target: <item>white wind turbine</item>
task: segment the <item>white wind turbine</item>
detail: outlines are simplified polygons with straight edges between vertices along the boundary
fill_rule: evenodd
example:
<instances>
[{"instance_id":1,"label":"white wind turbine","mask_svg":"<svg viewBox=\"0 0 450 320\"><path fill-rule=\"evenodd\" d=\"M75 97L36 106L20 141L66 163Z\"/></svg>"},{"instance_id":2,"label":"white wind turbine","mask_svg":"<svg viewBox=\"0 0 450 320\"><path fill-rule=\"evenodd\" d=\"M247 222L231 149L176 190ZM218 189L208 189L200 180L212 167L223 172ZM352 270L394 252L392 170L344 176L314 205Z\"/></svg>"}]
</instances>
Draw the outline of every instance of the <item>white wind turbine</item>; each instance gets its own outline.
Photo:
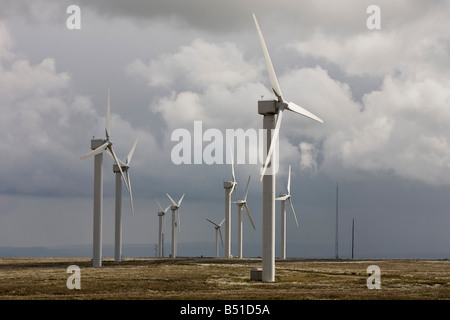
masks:
<instances>
[{"instance_id":1,"label":"white wind turbine","mask_svg":"<svg viewBox=\"0 0 450 320\"><path fill-rule=\"evenodd\" d=\"M241 258L243 257L242 250L243 252L242 246L243 248L243 230L242 225L243 227L242 218L242 208L244 208L251 223L253 227L253 229L256 229L251 217L248 207L247 202L247 198L250 180L251 176L249 176L245 192L244 197L242 200L238 200L234 202L238 205L238 257ZM237 191L236 189L236 193L237 195Z\"/></svg>"},{"instance_id":2,"label":"white wind turbine","mask_svg":"<svg viewBox=\"0 0 450 320\"><path fill-rule=\"evenodd\" d=\"M131 161L138 139L137 137L126 159L126 161L124 164L119 158L120 167L116 164L113 165L113 171L116 175L115 194L115 262L120 262L122 257L122 217L121 213L122 193L122 189L121 172L125 173L127 178L128 190L130 198L131 208L132 214L134 218L134 207L132 194L131 189L131 184L129 170ZM112 157L114 156L107 150L108 154Z\"/></svg>"},{"instance_id":3,"label":"white wind turbine","mask_svg":"<svg viewBox=\"0 0 450 320\"><path fill-rule=\"evenodd\" d=\"M254 20L266 63L272 89L278 100L262 101L258 101L258 113L264 116L263 121L263 128L267 133L267 157L262 172L261 179L263 182L263 246L262 269L262 282L275 282L275 186L276 166L271 165L269 174L265 174L271 160L278 137L284 110L289 110L317 121L323 123L321 119L310 112L292 102L284 101L281 91L262 33L255 15L253 14ZM271 132L274 128L273 137ZM275 115L277 116L275 123Z\"/></svg>"},{"instance_id":4,"label":"white wind turbine","mask_svg":"<svg viewBox=\"0 0 450 320\"><path fill-rule=\"evenodd\" d=\"M214 225L215 226L216 234L216 258L220 257L219 256L219 244L218 239L219 241L219 236L220 234L220 238L222 246L223 246L223 240L221 231L221 227L225 220L224 218L220 224L216 224L216 223L208 219L205 219Z\"/></svg>"},{"instance_id":5,"label":"white wind turbine","mask_svg":"<svg viewBox=\"0 0 450 320\"><path fill-rule=\"evenodd\" d=\"M106 124L105 133L106 131L106 139L91 139L91 149L93 150L79 159L83 159L94 156L94 194L93 217L93 267L101 267L102 263L102 227L103 201L103 152L108 149L115 162L118 166L122 178L127 188L129 188L124 175L121 169L120 163L112 147L112 142L110 139L110 91L108 86Z\"/></svg>"},{"instance_id":6,"label":"white wind turbine","mask_svg":"<svg viewBox=\"0 0 450 320\"><path fill-rule=\"evenodd\" d=\"M230 147L231 154L232 176L232 181L223 181L223 185L225 189L225 251L224 255L226 259L231 257L231 193L235 190L237 183L235 178L234 163L233 154Z\"/></svg>"},{"instance_id":7,"label":"white wind turbine","mask_svg":"<svg viewBox=\"0 0 450 320\"><path fill-rule=\"evenodd\" d=\"M172 203L170 207L172 211L172 258L176 258L177 254L177 238L176 227L180 228L180 224L179 209L180 207L185 194L183 194L177 204L174 200L173 200L169 194L166 194L169 198Z\"/></svg>"},{"instance_id":8,"label":"white wind turbine","mask_svg":"<svg viewBox=\"0 0 450 320\"><path fill-rule=\"evenodd\" d=\"M159 235L158 240L159 238L158 249L158 257L161 258L164 256L164 224L165 226L164 221L165 221L164 217L167 211L170 207L170 205L163 209L160 203L155 199L160 210L159 212L158 210L159 224Z\"/></svg>"},{"instance_id":9,"label":"white wind turbine","mask_svg":"<svg viewBox=\"0 0 450 320\"><path fill-rule=\"evenodd\" d=\"M274 200L280 200L281 204L281 251L280 255L281 259L286 259L286 208L285 204L287 200L289 201L292 211L297 226L298 228L298 222L295 211L293 206L290 192L291 170L291 166L289 166L289 171L287 187L287 194L281 194Z\"/></svg>"}]
</instances>

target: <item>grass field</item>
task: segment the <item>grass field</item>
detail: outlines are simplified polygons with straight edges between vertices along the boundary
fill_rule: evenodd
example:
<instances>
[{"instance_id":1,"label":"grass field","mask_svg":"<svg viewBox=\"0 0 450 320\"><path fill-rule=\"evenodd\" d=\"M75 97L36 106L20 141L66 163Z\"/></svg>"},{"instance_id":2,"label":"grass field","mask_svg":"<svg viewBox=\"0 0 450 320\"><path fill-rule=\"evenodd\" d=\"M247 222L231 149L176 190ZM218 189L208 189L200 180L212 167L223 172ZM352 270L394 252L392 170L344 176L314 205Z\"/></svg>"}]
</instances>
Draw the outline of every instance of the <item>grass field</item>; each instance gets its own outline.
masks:
<instances>
[{"instance_id":1,"label":"grass field","mask_svg":"<svg viewBox=\"0 0 450 320\"><path fill-rule=\"evenodd\" d=\"M187 258L165 259L147 258L125 259L117 264L111 259L104 259L102 268L92 268L91 258L0 258L0 299L5 300L135 300L139 299L156 300L341 300L450 300L450 260L343 260L289 259L276 261L276 280L273 284L250 280L250 272L252 268L261 267L261 259ZM371 265L377 265L381 271L381 288L369 290L367 286L367 268ZM80 269L80 289L68 289L66 282L71 275L66 269L71 265L77 265Z\"/></svg>"}]
</instances>

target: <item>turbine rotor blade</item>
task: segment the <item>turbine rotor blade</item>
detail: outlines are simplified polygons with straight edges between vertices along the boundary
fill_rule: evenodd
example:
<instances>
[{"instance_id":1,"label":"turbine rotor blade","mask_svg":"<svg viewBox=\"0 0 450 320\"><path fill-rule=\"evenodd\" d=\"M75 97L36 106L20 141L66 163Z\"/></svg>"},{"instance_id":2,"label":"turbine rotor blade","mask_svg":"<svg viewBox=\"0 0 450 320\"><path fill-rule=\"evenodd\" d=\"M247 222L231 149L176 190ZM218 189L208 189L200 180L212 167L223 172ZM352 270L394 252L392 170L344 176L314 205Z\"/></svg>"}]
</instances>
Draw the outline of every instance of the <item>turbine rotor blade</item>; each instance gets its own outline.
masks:
<instances>
[{"instance_id":1,"label":"turbine rotor blade","mask_svg":"<svg viewBox=\"0 0 450 320\"><path fill-rule=\"evenodd\" d=\"M295 212L292 202L291 198L289 198L290 205L292 210L292 212L294 216L295 221L298 228L298 222Z\"/></svg>"},{"instance_id":2,"label":"turbine rotor blade","mask_svg":"<svg viewBox=\"0 0 450 320\"><path fill-rule=\"evenodd\" d=\"M164 212L164 215L170 207L170 205L166 207L163 212Z\"/></svg>"},{"instance_id":3,"label":"turbine rotor blade","mask_svg":"<svg viewBox=\"0 0 450 320\"><path fill-rule=\"evenodd\" d=\"M289 197L289 195L285 195L275 198L275 200L287 200Z\"/></svg>"},{"instance_id":4,"label":"turbine rotor blade","mask_svg":"<svg viewBox=\"0 0 450 320\"><path fill-rule=\"evenodd\" d=\"M128 188L130 199L131 209L133 217L134 219L134 208L132 192L131 186L130 175L127 169L126 171L127 180L128 184Z\"/></svg>"},{"instance_id":5,"label":"turbine rotor blade","mask_svg":"<svg viewBox=\"0 0 450 320\"><path fill-rule=\"evenodd\" d=\"M82 160L89 157L94 156L103 152L109 146L110 142L108 141L106 142L97 148L93 150L85 155L81 157L80 156L80 160Z\"/></svg>"},{"instance_id":6,"label":"turbine rotor blade","mask_svg":"<svg viewBox=\"0 0 450 320\"><path fill-rule=\"evenodd\" d=\"M265 59L267 68L269 75L272 88L273 91L278 98L279 101L282 101L282 95L280 87L272 64L268 50L266 45L260 28L257 20L255 14L253 14L254 21L256 26L259 38Z\"/></svg>"},{"instance_id":7,"label":"turbine rotor blade","mask_svg":"<svg viewBox=\"0 0 450 320\"><path fill-rule=\"evenodd\" d=\"M217 227L221 227L212 221L208 219L205 219Z\"/></svg>"},{"instance_id":8,"label":"turbine rotor blade","mask_svg":"<svg viewBox=\"0 0 450 320\"><path fill-rule=\"evenodd\" d=\"M248 180L245 193L244 195L244 199L242 200L246 201L248 193L250 180L251 176L251 174L248 179Z\"/></svg>"},{"instance_id":9,"label":"turbine rotor blade","mask_svg":"<svg viewBox=\"0 0 450 320\"><path fill-rule=\"evenodd\" d=\"M126 164L129 165L131 161L136 145L138 141L138 139L137 137L126 159Z\"/></svg>"},{"instance_id":10,"label":"turbine rotor blade","mask_svg":"<svg viewBox=\"0 0 450 320\"><path fill-rule=\"evenodd\" d=\"M256 229L252 219L248 208L247 203L244 203L244 208L252 225L254 229L255 231Z\"/></svg>"},{"instance_id":11,"label":"turbine rotor blade","mask_svg":"<svg viewBox=\"0 0 450 320\"><path fill-rule=\"evenodd\" d=\"M283 114L283 107L280 106L278 110L278 114L276 123L274 131L274 133L271 139L271 143L269 148L264 166L261 176L260 180L261 182L263 178L267 169L269 163L270 163L272 155L273 154L275 145L278 138Z\"/></svg>"},{"instance_id":12,"label":"turbine rotor blade","mask_svg":"<svg viewBox=\"0 0 450 320\"><path fill-rule=\"evenodd\" d=\"M223 239L220 227L218 230L219 230L219 233L221 241L221 242L223 248Z\"/></svg>"},{"instance_id":13,"label":"turbine rotor blade","mask_svg":"<svg viewBox=\"0 0 450 320\"><path fill-rule=\"evenodd\" d=\"M232 173L232 178L233 180L231 181L236 182L235 176L234 163L234 159L233 150L231 149L231 145L230 147L231 157Z\"/></svg>"},{"instance_id":14,"label":"turbine rotor blade","mask_svg":"<svg viewBox=\"0 0 450 320\"><path fill-rule=\"evenodd\" d=\"M167 192L166 195L167 195L174 206L177 206L177 204L171 197Z\"/></svg>"},{"instance_id":15,"label":"turbine rotor blade","mask_svg":"<svg viewBox=\"0 0 450 320\"><path fill-rule=\"evenodd\" d=\"M108 146L108 147L118 167L122 177L124 183L128 191L129 193L130 191L130 190L126 179L122 169L119 161L110 143Z\"/></svg>"},{"instance_id":16,"label":"turbine rotor blade","mask_svg":"<svg viewBox=\"0 0 450 320\"><path fill-rule=\"evenodd\" d=\"M222 224L223 224L225 220L224 218L221 223L220 222L219 226L220 228Z\"/></svg>"},{"instance_id":17,"label":"turbine rotor blade","mask_svg":"<svg viewBox=\"0 0 450 320\"><path fill-rule=\"evenodd\" d=\"M291 165L289 165L289 172L288 179L287 190L289 196L290 194L290 189L291 173Z\"/></svg>"},{"instance_id":18,"label":"turbine rotor blade","mask_svg":"<svg viewBox=\"0 0 450 320\"><path fill-rule=\"evenodd\" d=\"M155 199L156 202L162 213L164 211L161 205L157 199Z\"/></svg>"},{"instance_id":19,"label":"turbine rotor blade","mask_svg":"<svg viewBox=\"0 0 450 320\"><path fill-rule=\"evenodd\" d=\"M323 120L317 116L305 109L292 102L289 102L287 105L286 109L307 117L316 121L323 123Z\"/></svg>"},{"instance_id":20,"label":"turbine rotor blade","mask_svg":"<svg viewBox=\"0 0 450 320\"><path fill-rule=\"evenodd\" d=\"M106 125L105 129L107 140L110 136L110 89L108 84L107 89L107 106L106 121Z\"/></svg>"},{"instance_id":21,"label":"turbine rotor blade","mask_svg":"<svg viewBox=\"0 0 450 320\"><path fill-rule=\"evenodd\" d=\"M185 195L186 194L183 194L178 203L177 206L180 207L180 206Z\"/></svg>"}]
</instances>

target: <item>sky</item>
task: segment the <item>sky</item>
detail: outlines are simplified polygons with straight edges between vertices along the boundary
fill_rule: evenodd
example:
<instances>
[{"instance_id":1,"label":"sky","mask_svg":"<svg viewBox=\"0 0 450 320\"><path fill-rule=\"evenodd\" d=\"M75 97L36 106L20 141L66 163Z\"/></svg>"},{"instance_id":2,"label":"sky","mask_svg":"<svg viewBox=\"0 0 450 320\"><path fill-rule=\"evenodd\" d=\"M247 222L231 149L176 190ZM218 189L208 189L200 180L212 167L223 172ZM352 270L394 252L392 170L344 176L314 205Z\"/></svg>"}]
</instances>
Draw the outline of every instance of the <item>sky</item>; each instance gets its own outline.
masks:
<instances>
[{"instance_id":1,"label":"sky","mask_svg":"<svg viewBox=\"0 0 450 320\"><path fill-rule=\"evenodd\" d=\"M158 234L157 199L164 206L169 205L168 193L176 200L185 195L180 211L181 224L178 236L178 255L215 255L215 229L205 219L221 222L224 217L224 196L223 181L231 179L231 166L226 158L221 163L175 164L171 152L178 143L171 138L176 129L186 129L195 141L194 123L201 120L203 132L212 129L225 134L227 129L260 130L263 117L257 113L258 100L274 98L252 14L256 15L267 45L284 97L323 118L323 124L290 112L285 112L280 133L280 167L276 182L276 194L286 192L288 166L292 166L291 193L299 224L295 225L291 212L287 212L287 257L335 258L336 189L338 184L338 223L339 257L351 256L352 219L355 223L355 257L450 258L450 129L450 4L446 1L315 1L238 1L172 0L48 1L0 0L0 195L0 248L92 246L94 158L79 159L90 151L91 137L104 138L108 85L111 93L111 135L118 158L125 159L135 139L139 139L130 167L135 213L132 217L125 187L122 194L123 246L142 245L152 257ZM262 185L259 180L260 164L235 164L240 195L251 174L248 203L256 231L244 216L244 256L262 256ZM103 164L104 176L103 243L110 246L114 240L114 178L111 159L105 155ZM237 206L232 206L232 254L237 255ZM366 9L375 3L379 8L380 29L369 28L367 22L374 14ZM66 10L73 4L80 8L79 29L68 28L74 12ZM276 202L276 253L279 254L280 205ZM166 215L166 253L170 252L170 215ZM203 149L210 143L203 138Z\"/></svg>"}]
</instances>

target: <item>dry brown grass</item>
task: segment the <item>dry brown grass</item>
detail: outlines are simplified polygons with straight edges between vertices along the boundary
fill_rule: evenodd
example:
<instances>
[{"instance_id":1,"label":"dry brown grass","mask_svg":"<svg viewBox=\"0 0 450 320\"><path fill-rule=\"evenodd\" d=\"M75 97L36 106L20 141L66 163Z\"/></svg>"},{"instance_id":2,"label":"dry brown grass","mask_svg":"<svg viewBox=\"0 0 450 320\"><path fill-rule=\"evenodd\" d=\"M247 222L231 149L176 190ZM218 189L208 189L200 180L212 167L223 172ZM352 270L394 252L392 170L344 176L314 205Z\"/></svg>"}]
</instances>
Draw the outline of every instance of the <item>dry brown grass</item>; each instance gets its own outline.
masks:
<instances>
[{"instance_id":1,"label":"dry brown grass","mask_svg":"<svg viewBox=\"0 0 450 320\"><path fill-rule=\"evenodd\" d=\"M362 300L427 300L450 299L450 260L330 260L290 259L276 262L276 283L263 283L250 280L250 269L261 266L261 259L167 258L163 259L149 258L126 259L120 263L116 263L111 259L104 259L102 268L92 268L91 258L0 258L0 300L91 300L95 299L116 300L146 299L151 300L294 300ZM367 276L366 268L373 263L381 268L381 290L369 290L366 285ZM66 281L70 275L66 272L68 265L78 265L81 269L81 289L68 290Z\"/></svg>"}]
</instances>

